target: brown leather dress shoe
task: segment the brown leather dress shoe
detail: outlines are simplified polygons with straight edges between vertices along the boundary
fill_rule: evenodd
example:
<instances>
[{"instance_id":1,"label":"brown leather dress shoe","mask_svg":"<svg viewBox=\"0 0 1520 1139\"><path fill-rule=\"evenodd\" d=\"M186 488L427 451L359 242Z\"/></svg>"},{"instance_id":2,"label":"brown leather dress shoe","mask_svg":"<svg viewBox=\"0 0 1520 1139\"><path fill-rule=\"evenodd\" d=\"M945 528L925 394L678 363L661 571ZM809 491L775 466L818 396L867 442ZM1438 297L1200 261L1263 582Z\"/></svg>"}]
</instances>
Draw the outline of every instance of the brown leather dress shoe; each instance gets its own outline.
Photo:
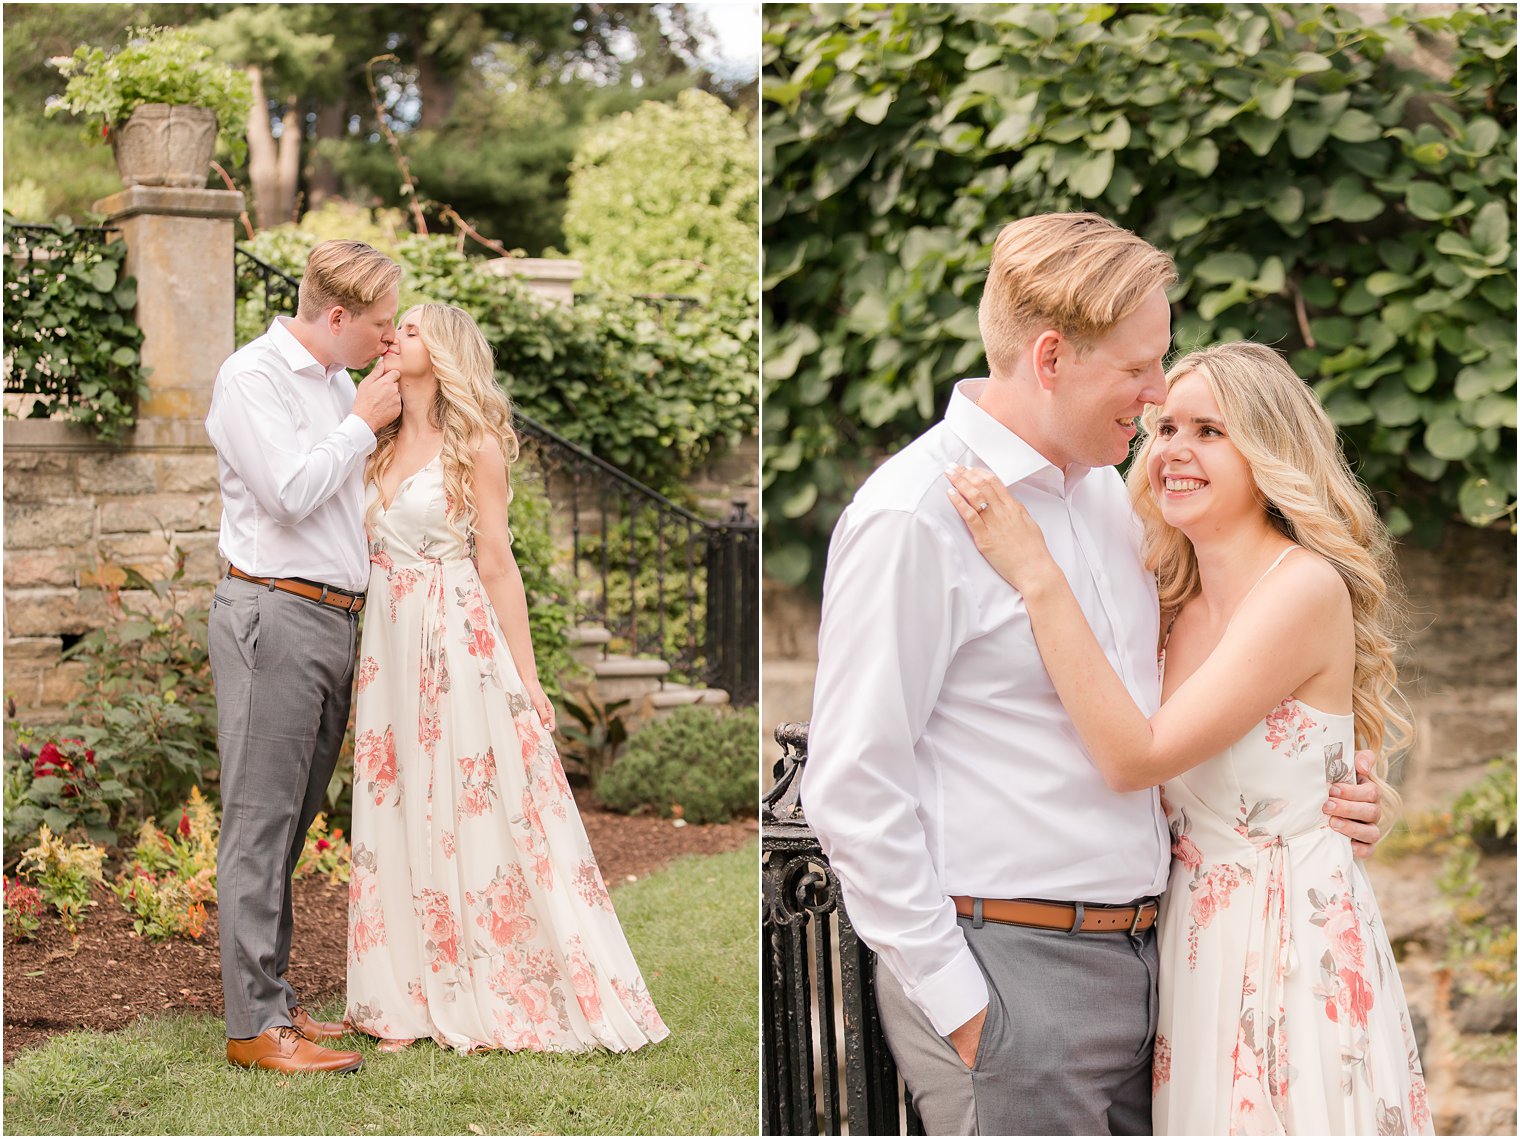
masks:
<instances>
[{"instance_id":1,"label":"brown leather dress shoe","mask_svg":"<svg viewBox=\"0 0 1520 1139\"><path fill-rule=\"evenodd\" d=\"M228 1039L226 1053L228 1061L246 1067L257 1067L289 1073L326 1071L346 1073L356 1071L362 1064L362 1056L357 1053L328 1049L313 1043L291 1026L277 1026L249 1039Z\"/></svg>"},{"instance_id":2,"label":"brown leather dress shoe","mask_svg":"<svg viewBox=\"0 0 1520 1139\"><path fill-rule=\"evenodd\" d=\"M307 1039L314 1042L321 1042L338 1038L347 1034L347 1027L342 1022L328 1022L315 1019L300 1006L294 1006L288 1010L293 1026Z\"/></svg>"}]
</instances>

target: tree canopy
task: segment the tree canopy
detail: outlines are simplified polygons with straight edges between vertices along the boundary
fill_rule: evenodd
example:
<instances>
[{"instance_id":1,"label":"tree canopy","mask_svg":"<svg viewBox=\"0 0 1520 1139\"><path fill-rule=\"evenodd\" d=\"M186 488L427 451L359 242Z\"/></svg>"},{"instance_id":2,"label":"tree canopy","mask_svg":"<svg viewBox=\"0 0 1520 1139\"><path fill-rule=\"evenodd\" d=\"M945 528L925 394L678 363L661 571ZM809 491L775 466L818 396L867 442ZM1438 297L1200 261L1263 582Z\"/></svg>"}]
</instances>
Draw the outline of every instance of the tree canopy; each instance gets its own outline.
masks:
<instances>
[{"instance_id":1,"label":"tree canopy","mask_svg":"<svg viewBox=\"0 0 1520 1139\"><path fill-rule=\"evenodd\" d=\"M712 36L704 20L679 4L162 4L5 5L6 198L41 214L84 214L92 201L117 187L108 151L73 146L78 128L42 122L43 106L64 84L46 61L86 43L106 48L122 43L129 28L153 25L186 26L254 79L260 100L249 122L250 162L228 170L235 184L250 195L250 212L259 226L289 221L337 194L367 205L408 205L410 196L382 136L382 122L402 142L427 224L437 226L450 206L475 229L505 246L535 253L564 244L561 226L568 171L581 131L590 123L694 86L724 87L699 68L696 50ZM375 114L371 81L382 110Z\"/></svg>"}]
</instances>

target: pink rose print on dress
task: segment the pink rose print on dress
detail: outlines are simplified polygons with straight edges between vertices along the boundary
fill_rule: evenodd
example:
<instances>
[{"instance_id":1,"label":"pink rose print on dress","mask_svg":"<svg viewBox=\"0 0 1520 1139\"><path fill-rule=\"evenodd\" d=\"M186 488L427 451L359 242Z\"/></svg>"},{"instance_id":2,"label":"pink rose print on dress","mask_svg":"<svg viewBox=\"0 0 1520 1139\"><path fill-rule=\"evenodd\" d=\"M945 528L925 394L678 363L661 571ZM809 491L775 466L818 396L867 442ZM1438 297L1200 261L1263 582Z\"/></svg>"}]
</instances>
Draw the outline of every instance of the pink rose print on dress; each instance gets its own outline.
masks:
<instances>
[{"instance_id":1,"label":"pink rose print on dress","mask_svg":"<svg viewBox=\"0 0 1520 1139\"><path fill-rule=\"evenodd\" d=\"M632 985L618 978L611 979L611 986L626 1010L634 1016L647 1033L654 1035L664 1033L665 1026L656 1009L641 977L636 977Z\"/></svg>"},{"instance_id":2,"label":"pink rose print on dress","mask_svg":"<svg viewBox=\"0 0 1520 1139\"><path fill-rule=\"evenodd\" d=\"M1291 697L1281 702L1266 718L1266 740L1274 751L1285 743L1289 744L1289 750L1295 752L1303 747L1307 737L1307 732L1319 725L1304 711L1304 707Z\"/></svg>"},{"instance_id":3,"label":"pink rose print on dress","mask_svg":"<svg viewBox=\"0 0 1520 1139\"><path fill-rule=\"evenodd\" d=\"M460 930L447 894L440 890L425 888L413 901L422 929L429 967L436 974L446 965L457 968L459 964Z\"/></svg>"},{"instance_id":4,"label":"pink rose print on dress","mask_svg":"<svg viewBox=\"0 0 1520 1139\"><path fill-rule=\"evenodd\" d=\"M527 911L530 901L530 893L521 869L514 866L503 872L500 868L489 884L479 893L466 892L465 899L468 906L478 911L475 917L475 923L483 929L498 948L514 946L533 938L537 922Z\"/></svg>"},{"instance_id":5,"label":"pink rose print on dress","mask_svg":"<svg viewBox=\"0 0 1520 1139\"><path fill-rule=\"evenodd\" d=\"M372 656L365 656L357 669L356 684L356 692L362 692L375 679L379 671L378 661Z\"/></svg>"},{"instance_id":6,"label":"pink rose print on dress","mask_svg":"<svg viewBox=\"0 0 1520 1139\"><path fill-rule=\"evenodd\" d=\"M382 541L377 540L370 542L370 563L390 573L394 568L393 560L385 549Z\"/></svg>"},{"instance_id":7,"label":"pink rose print on dress","mask_svg":"<svg viewBox=\"0 0 1520 1139\"><path fill-rule=\"evenodd\" d=\"M541 888L553 889L553 866L548 854L547 841L541 817L533 798L531 787L525 787L521 797L522 813L514 821L522 830L515 837L515 843L522 853L533 861L535 879Z\"/></svg>"},{"instance_id":8,"label":"pink rose print on dress","mask_svg":"<svg viewBox=\"0 0 1520 1139\"><path fill-rule=\"evenodd\" d=\"M410 594L422 577L421 571L411 568L387 571L389 615L392 623L398 621L399 602Z\"/></svg>"},{"instance_id":9,"label":"pink rose print on dress","mask_svg":"<svg viewBox=\"0 0 1520 1139\"><path fill-rule=\"evenodd\" d=\"M1171 1071L1171 1045L1169 1039L1158 1032L1154 1039L1153 1062L1153 1096L1157 1093L1162 1086L1170 1081Z\"/></svg>"},{"instance_id":10,"label":"pink rose print on dress","mask_svg":"<svg viewBox=\"0 0 1520 1139\"><path fill-rule=\"evenodd\" d=\"M588 1022L596 1025L603 1017L596 970L582 948L581 940L578 935L571 938L567 948L570 979L579 1005Z\"/></svg>"},{"instance_id":11,"label":"pink rose print on dress","mask_svg":"<svg viewBox=\"0 0 1520 1139\"><path fill-rule=\"evenodd\" d=\"M1417 1060L1411 1070L1412 1085L1409 1092L1409 1120L1412 1128L1421 1132L1430 1125L1431 1117L1427 1101L1426 1086Z\"/></svg>"},{"instance_id":12,"label":"pink rose print on dress","mask_svg":"<svg viewBox=\"0 0 1520 1139\"><path fill-rule=\"evenodd\" d=\"M382 805L387 794L397 781L397 761L393 729L388 724L382 736L370 728L362 732L355 744L354 762L356 770L366 781L366 791L371 795L376 806Z\"/></svg>"},{"instance_id":13,"label":"pink rose print on dress","mask_svg":"<svg viewBox=\"0 0 1520 1139\"><path fill-rule=\"evenodd\" d=\"M440 845L443 853L446 859L452 859L455 854L455 834L451 831L442 831L440 837Z\"/></svg>"},{"instance_id":14,"label":"pink rose print on dress","mask_svg":"<svg viewBox=\"0 0 1520 1139\"><path fill-rule=\"evenodd\" d=\"M1355 910L1346 896L1342 895L1337 902L1324 910L1324 929L1337 969L1361 969L1365 962L1365 949L1360 927Z\"/></svg>"},{"instance_id":15,"label":"pink rose print on dress","mask_svg":"<svg viewBox=\"0 0 1520 1139\"><path fill-rule=\"evenodd\" d=\"M1241 884L1250 882L1252 878L1250 868L1222 862L1213 866L1205 873L1198 876L1188 885L1191 896L1189 912L1191 923L1189 929L1189 968L1196 968L1200 931L1208 927L1217 913L1227 908L1232 894Z\"/></svg>"},{"instance_id":16,"label":"pink rose print on dress","mask_svg":"<svg viewBox=\"0 0 1520 1139\"><path fill-rule=\"evenodd\" d=\"M498 792L495 781L496 765L493 749L488 747L481 755L460 757L457 761L462 777L457 807L466 815L479 817L491 810Z\"/></svg>"},{"instance_id":17,"label":"pink rose print on dress","mask_svg":"<svg viewBox=\"0 0 1520 1139\"><path fill-rule=\"evenodd\" d=\"M483 690L489 682L501 687L494 658L497 645L496 637L491 628L491 615L482 590L476 579L469 587L456 587L456 605L464 610L464 635L461 641L470 655L481 661L481 686Z\"/></svg>"},{"instance_id":18,"label":"pink rose print on dress","mask_svg":"<svg viewBox=\"0 0 1520 1139\"><path fill-rule=\"evenodd\" d=\"M1172 844L1172 854L1177 861L1191 870L1196 871L1202 867L1202 853L1192 839L1182 832L1176 836Z\"/></svg>"},{"instance_id":19,"label":"pink rose print on dress","mask_svg":"<svg viewBox=\"0 0 1520 1139\"><path fill-rule=\"evenodd\" d=\"M361 844L353 853L350 872L349 893L349 928L348 961L352 964L358 963L368 951L384 943L386 939L383 908L379 899L374 873L376 866L375 853Z\"/></svg>"},{"instance_id":20,"label":"pink rose print on dress","mask_svg":"<svg viewBox=\"0 0 1520 1139\"><path fill-rule=\"evenodd\" d=\"M420 977L409 981L407 985L407 995L412 1002L422 1007L427 1007L427 996Z\"/></svg>"},{"instance_id":21,"label":"pink rose print on dress","mask_svg":"<svg viewBox=\"0 0 1520 1139\"><path fill-rule=\"evenodd\" d=\"M580 862L572 886L589 907L603 909L609 912L613 911L609 895L595 860L589 856Z\"/></svg>"}]
</instances>

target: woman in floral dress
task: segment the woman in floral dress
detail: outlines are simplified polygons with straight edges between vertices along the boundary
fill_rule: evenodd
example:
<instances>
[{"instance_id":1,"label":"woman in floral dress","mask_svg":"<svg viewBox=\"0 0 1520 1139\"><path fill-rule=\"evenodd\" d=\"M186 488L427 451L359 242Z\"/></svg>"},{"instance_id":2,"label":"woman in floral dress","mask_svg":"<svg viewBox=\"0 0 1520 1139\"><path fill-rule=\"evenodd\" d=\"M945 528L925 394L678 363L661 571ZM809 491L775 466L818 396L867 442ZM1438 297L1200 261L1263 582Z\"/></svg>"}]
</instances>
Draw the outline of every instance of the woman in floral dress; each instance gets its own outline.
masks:
<instances>
[{"instance_id":1,"label":"woman in floral dress","mask_svg":"<svg viewBox=\"0 0 1520 1139\"><path fill-rule=\"evenodd\" d=\"M536 675L523 583L510 549L508 464L517 456L508 403L494 382L491 351L469 315L448 305L421 305L402 316L393 353L400 375L403 415L382 432L366 470L372 572L358 668L346 1020L392 1052L426 1036L451 1050L632 1050L668 1035L623 936L551 740L555 712Z\"/></svg>"},{"instance_id":2,"label":"woman in floral dress","mask_svg":"<svg viewBox=\"0 0 1520 1139\"><path fill-rule=\"evenodd\" d=\"M1127 792L1160 784L1175 856L1160 919L1159 1017L1154 1056L1153 1124L1157 1134L1430 1134L1431 1118L1409 1016L1387 936L1366 874L1323 810L1329 784L1347 779L1357 745L1384 753L1374 774L1386 804L1397 797L1383 782L1388 749L1406 742L1409 723L1399 712L1390 628L1393 610L1390 539L1339 450L1333 426L1305 384L1268 347L1241 342L1189 354L1169 370L1166 403L1145 415L1146 436L1127 477L1144 528L1146 562L1157 574L1164 626L1162 708L1147 720L1105 658L1029 514L986 471L953 471L951 495L988 562L1020 590L1048 673L1096 765L1112 788Z\"/></svg>"}]
</instances>

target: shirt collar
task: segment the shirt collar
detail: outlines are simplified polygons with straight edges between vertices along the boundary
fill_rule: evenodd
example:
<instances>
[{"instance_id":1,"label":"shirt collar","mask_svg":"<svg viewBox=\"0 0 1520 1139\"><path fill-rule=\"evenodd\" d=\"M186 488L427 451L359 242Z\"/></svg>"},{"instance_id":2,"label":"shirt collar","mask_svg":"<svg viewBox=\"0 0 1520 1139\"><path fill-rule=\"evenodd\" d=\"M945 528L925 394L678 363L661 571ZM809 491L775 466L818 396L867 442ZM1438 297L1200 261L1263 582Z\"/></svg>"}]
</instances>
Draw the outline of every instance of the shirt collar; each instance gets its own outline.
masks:
<instances>
[{"instance_id":1,"label":"shirt collar","mask_svg":"<svg viewBox=\"0 0 1520 1139\"><path fill-rule=\"evenodd\" d=\"M340 373L346 373L347 369L337 363L328 368L322 365L289 329L290 316L276 316L269 327L267 335L290 369L297 374L319 372L328 380Z\"/></svg>"},{"instance_id":2,"label":"shirt collar","mask_svg":"<svg viewBox=\"0 0 1520 1139\"><path fill-rule=\"evenodd\" d=\"M1051 483L1069 492L1085 478L1091 468L1074 463L1064 473L1015 432L981 409L977 403L990 380L983 378L962 380L955 385L944 419L951 431L1008 487L1040 475L1039 481Z\"/></svg>"}]
</instances>

